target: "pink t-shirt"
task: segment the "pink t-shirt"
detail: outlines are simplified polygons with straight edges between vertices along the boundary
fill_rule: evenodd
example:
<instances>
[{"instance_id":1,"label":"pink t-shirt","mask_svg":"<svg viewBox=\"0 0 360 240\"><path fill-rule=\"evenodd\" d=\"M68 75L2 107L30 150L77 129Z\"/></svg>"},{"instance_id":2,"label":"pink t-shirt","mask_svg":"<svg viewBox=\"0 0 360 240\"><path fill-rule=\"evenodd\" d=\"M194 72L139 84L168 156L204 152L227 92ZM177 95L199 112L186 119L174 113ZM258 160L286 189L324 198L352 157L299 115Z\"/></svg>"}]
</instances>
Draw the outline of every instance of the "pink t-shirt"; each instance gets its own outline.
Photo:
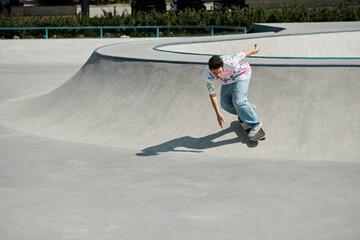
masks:
<instances>
[{"instance_id":1,"label":"pink t-shirt","mask_svg":"<svg viewBox=\"0 0 360 240\"><path fill-rule=\"evenodd\" d=\"M243 60L247 55L243 52L238 53L240 54L232 55L228 55L220 56L224 63L224 69L220 79L222 85L231 84L236 82L240 80L249 80L251 77L251 73L252 71L250 66L247 62ZM203 73L204 80L206 81L209 94L214 94L215 90L214 85L216 77L212 74L208 66L207 66Z\"/></svg>"}]
</instances>

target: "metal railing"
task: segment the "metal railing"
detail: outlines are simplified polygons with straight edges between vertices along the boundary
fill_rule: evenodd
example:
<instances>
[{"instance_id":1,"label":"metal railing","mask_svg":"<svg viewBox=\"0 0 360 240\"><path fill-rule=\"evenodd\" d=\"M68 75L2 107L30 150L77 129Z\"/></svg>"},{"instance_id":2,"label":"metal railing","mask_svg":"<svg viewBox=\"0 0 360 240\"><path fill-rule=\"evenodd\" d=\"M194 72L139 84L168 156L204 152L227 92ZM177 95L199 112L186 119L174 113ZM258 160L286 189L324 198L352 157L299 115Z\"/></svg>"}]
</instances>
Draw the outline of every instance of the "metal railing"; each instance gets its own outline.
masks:
<instances>
[{"instance_id":1,"label":"metal railing","mask_svg":"<svg viewBox=\"0 0 360 240\"><path fill-rule=\"evenodd\" d=\"M90 30L96 29L100 30L100 38L103 38L103 30L110 29L156 29L156 37L159 38L160 33L160 29L210 29L211 31L211 36L214 36L214 29L223 29L242 30L244 35L245 33L246 35L246 27L226 26L210 26L206 25L202 26L177 26L173 25L175 26L100 26L78 27L16 27L12 28L8 27L0 27L0 30L4 31L15 30L45 30L45 38L48 39L49 37L49 30L81 30L92 29Z\"/></svg>"}]
</instances>

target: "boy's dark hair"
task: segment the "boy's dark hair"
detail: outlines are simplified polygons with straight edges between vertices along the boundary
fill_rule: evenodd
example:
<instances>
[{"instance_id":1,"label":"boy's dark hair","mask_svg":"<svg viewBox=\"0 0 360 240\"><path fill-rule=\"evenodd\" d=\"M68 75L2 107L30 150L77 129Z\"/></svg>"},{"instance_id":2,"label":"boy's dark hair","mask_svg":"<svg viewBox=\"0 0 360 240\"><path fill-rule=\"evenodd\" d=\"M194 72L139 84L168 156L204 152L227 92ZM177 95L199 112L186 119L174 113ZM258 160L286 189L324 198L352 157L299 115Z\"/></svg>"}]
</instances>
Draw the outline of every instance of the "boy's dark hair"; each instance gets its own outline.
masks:
<instances>
[{"instance_id":1,"label":"boy's dark hair","mask_svg":"<svg viewBox=\"0 0 360 240\"><path fill-rule=\"evenodd\" d=\"M215 69L217 69L224 66L224 64L221 58L219 57L221 56L214 55L216 56L212 56L209 60L208 65L210 70Z\"/></svg>"}]
</instances>

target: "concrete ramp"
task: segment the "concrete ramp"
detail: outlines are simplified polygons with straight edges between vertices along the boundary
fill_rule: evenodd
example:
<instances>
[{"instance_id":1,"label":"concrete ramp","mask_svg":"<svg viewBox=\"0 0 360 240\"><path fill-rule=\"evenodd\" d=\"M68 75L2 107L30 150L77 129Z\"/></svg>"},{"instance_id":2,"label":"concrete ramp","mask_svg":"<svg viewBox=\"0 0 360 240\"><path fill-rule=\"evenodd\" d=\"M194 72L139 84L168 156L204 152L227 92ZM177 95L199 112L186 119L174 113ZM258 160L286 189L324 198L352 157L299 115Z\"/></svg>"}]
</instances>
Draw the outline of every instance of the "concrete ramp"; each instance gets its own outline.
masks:
<instances>
[{"instance_id":1,"label":"concrete ramp","mask_svg":"<svg viewBox=\"0 0 360 240\"><path fill-rule=\"evenodd\" d=\"M236 117L223 112L226 122L223 130L218 125L201 75L208 57L204 57L202 62L188 60L166 61L110 56L101 53L98 49L92 55L85 65L68 81L60 87L48 93L9 100L0 105L0 114L1 124L37 135L60 139L120 147L137 150L139 156L148 156L160 154L164 152L193 152L217 155L237 156L242 158L326 160L359 160L360 152L360 117L359 113L360 97L360 68L347 66L305 67L291 65L275 67L253 65L253 75L249 93L249 101L257 106L256 110L263 122L267 140L256 143L249 143L240 128ZM107 48L118 50L119 46L115 45ZM221 88L218 84L217 91Z\"/></svg>"},{"instance_id":2,"label":"concrete ramp","mask_svg":"<svg viewBox=\"0 0 360 240\"><path fill-rule=\"evenodd\" d=\"M254 46L254 40L261 47L261 51L254 57L285 57L300 58L304 57L311 58L347 58L349 59L359 57L359 51L358 42L360 42L360 31L338 32L307 34L292 34L280 36L272 35L259 36L254 38L241 39L226 41L203 42L188 44L172 44L158 49L188 54L190 53L214 55L221 55L234 54L234 51L239 51L244 48L249 49Z\"/></svg>"}]
</instances>

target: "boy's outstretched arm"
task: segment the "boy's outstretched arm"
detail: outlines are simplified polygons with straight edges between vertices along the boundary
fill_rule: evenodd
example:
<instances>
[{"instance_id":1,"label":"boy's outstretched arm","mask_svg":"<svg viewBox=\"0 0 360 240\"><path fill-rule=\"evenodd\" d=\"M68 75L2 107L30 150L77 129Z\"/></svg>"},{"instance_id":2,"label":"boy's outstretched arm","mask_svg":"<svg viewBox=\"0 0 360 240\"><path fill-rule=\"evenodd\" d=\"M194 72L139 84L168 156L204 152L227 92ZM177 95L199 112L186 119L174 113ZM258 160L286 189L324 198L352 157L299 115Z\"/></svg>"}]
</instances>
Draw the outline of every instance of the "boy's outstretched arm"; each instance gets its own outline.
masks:
<instances>
[{"instance_id":1,"label":"boy's outstretched arm","mask_svg":"<svg viewBox=\"0 0 360 240\"><path fill-rule=\"evenodd\" d=\"M213 95L209 95L210 97L211 102L217 116L218 124L219 124L222 129L223 127L223 122L225 122L223 115L220 112L220 108L219 110L216 94L211 94Z\"/></svg>"},{"instance_id":2,"label":"boy's outstretched arm","mask_svg":"<svg viewBox=\"0 0 360 240\"><path fill-rule=\"evenodd\" d=\"M243 51L246 55L246 57L250 56L259 52L260 50L259 46L256 44L255 43L255 48L250 50L247 50Z\"/></svg>"}]
</instances>

